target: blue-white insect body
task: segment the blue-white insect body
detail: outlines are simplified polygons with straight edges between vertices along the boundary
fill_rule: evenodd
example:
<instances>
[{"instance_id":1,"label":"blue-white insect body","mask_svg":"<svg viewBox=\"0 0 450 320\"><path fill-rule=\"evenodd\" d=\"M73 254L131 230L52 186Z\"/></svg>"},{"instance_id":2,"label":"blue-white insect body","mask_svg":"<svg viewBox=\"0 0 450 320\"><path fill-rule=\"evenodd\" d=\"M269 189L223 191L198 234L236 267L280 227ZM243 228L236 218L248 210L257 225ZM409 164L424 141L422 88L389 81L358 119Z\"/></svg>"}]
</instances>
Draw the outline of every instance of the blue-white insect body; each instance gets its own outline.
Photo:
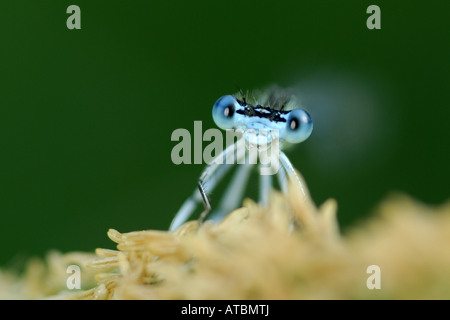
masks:
<instances>
[{"instance_id":1,"label":"blue-white insect body","mask_svg":"<svg viewBox=\"0 0 450 320\"><path fill-rule=\"evenodd\" d=\"M234 95L226 95L218 99L213 106L212 113L214 121L219 128L226 130L237 130L243 133L240 141L226 148L216 159L222 159L234 154L236 145L244 145L248 149L255 149L261 152L270 148L275 143L283 149L291 145L305 141L311 134L313 127L313 123L308 112L298 107L294 96L276 87L272 87L264 93L257 93L245 96L242 92ZM196 207L198 202L203 201L205 208L199 219L201 223L211 211L211 207L208 195L228 170L232 166L221 161L212 161L203 171L198 182L198 188L184 203L171 223L170 230L175 230L188 219ZM217 221L221 220L227 214L238 206L249 177L250 169L257 163L248 161L239 166L217 209L215 209L210 218ZM280 150L276 160L282 170L277 170L277 175L282 191L286 192L287 186L287 176L296 180L301 190L306 194L302 178L298 176L286 155ZM266 204L272 185L272 176L261 174L259 194L261 204ZM250 157L241 151L236 163L242 163L242 157ZM264 165L261 160L259 164L262 173Z\"/></svg>"}]
</instances>

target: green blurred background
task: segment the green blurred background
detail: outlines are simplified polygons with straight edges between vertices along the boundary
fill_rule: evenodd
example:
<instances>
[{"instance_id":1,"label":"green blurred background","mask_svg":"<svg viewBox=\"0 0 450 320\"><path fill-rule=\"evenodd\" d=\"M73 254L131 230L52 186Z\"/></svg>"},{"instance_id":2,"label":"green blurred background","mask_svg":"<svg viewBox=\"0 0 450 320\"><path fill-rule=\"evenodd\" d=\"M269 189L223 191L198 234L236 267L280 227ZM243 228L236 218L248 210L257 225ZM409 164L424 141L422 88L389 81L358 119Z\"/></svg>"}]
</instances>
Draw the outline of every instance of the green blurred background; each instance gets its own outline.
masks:
<instances>
[{"instance_id":1,"label":"green blurred background","mask_svg":"<svg viewBox=\"0 0 450 320\"><path fill-rule=\"evenodd\" d=\"M0 215L0 265L13 266L33 255L42 255L50 249L91 251L98 247L113 248L113 243L105 236L109 227L123 232L145 229L166 229L179 206L194 189L202 165L174 165L171 161L171 133L177 128L193 129L193 120L203 120L203 128L215 127L211 117L211 108L217 97L236 92L236 85L245 90L263 88L273 83L285 86L295 85L304 96L304 105L309 109L315 124L311 138L290 152L288 156L305 177L315 202L319 204L331 196L339 202L339 220L344 230L371 213L379 202L392 192L402 191L428 204L440 204L449 198L449 150L450 124L449 97L449 1L299 1L295 2L279 1L202 1L17 1L7 0L0 5L1 44L0 57ZM81 7L81 30L68 30L66 9L71 3ZM366 9L371 3L381 7L381 30L368 30Z\"/></svg>"}]
</instances>

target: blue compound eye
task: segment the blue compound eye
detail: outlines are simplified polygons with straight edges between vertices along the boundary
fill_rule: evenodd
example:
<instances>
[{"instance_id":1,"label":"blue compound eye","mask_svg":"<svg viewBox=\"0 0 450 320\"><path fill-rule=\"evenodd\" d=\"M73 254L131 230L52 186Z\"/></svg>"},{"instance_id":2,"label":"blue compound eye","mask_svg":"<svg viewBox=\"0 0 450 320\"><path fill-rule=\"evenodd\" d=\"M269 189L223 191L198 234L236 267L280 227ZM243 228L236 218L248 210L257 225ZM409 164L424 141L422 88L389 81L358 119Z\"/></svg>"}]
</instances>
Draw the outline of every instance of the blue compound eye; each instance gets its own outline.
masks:
<instances>
[{"instance_id":1,"label":"blue compound eye","mask_svg":"<svg viewBox=\"0 0 450 320\"><path fill-rule=\"evenodd\" d=\"M231 95L227 95L218 99L214 105L212 111L213 119L217 126L223 129L229 129L233 128L234 124L234 117L236 109L236 105L237 103L236 98Z\"/></svg>"},{"instance_id":2,"label":"blue compound eye","mask_svg":"<svg viewBox=\"0 0 450 320\"><path fill-rule=\"evenodd\" d=\"M287 121L284 139L291 143L299 143L307 139L311 134L313 127L313 123L311 118L309 114L305 110L301 109L295 109L290 112Z\"/></svg>"}]
</instances>

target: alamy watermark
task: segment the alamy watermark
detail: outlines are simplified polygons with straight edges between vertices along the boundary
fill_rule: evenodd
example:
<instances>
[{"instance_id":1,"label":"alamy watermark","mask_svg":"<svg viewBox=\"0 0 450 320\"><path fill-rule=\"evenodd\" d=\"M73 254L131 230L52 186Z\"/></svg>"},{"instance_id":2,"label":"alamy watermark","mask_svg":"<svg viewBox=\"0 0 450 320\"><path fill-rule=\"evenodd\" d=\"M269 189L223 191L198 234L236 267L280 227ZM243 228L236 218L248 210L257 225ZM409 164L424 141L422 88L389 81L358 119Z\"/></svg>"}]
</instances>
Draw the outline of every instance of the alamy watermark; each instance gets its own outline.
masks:
<instances>
[{"instance_id":1,"label":"alamy watermark","mask_svg":"<svg viewBox=\"0 0 450 320\"><path fill-rule=\"evenodd\" d=\"M80 29L81 29L81 11L79 6L75 5L71 5L67 8L66 13L71 15L66 19L66 25L69 30Z\"/></svg>"},{"instance_id":2,"label":"alamy watermark","mask_svg":"<svg viewBox=\"0 0 450 320\"><path fill-rule=\"evenodd\" d=\"M371 265L367 267L366 272L366 273L371 275L367 278L366 285L369 290L377 289L381 289L381 270L379 266L377 265Z\"/></svg>"},{"instance_id":3,"label":"alamy watermark","mask_svg":"<svg viewBox=\"0 0 450 320\"><path fill-rule=\"evenodd\" d=\"M66 13L71 15L66 19L66 25L69 30L77 29L77 30L81 29L81 8L77 5L71 5L66 8ZM376 29L381 29L381 11L379 6L375 5L371 5L366 8L366 13L371 15L367 19L366 24L367 28L371 30Z\"/></svg>"},{"instance_id":4,"label":"alamy watermark","mask_svg":"<svg viewBox=\"0 0 450 320\"><path fill-rule=\"evenodd\" d=\"M366 13L370 14L370 15L367 20L366 23L367 28L371 30L376 29L381 29L381 11L379 6L375 5L371 5L367 8Z\"/></svg>"},{"instance_id":5,"label":"alamy watermark","mask_svg":"<svg viewBox=\"0 0 450 320\"><path fill-rule=\"evenodd\" d=\"M66 274L70 274L71 275L67 277L66 283L66 287L70 290L79 289L81 288L81 270L79 266L77 265L69 265L66 270Z\"/></svg>"},{"instance_id":6,"label":"alamy watermark","mask_svg":"<svg viewBox=\"0 0 450 320\"><path fill-rule=\"evenodd\" d=\"M187 129L181 128L174 130L171 136L171 141L178 141L171 151L171 159L174 164L200 164L204 163L209 164L257 164L259 159L260 175L272 175L277 173L280 165L279 162L280 151L279 138L279 131L275 129L260 129L234 130L227 130L223 131L215 128L208 129L203 133L201 121L194 121L194 133L193 137ZM209 142L203 149L203 142ZM225 139L222 133L225 132Z\"/></svg>"}]
</instances>

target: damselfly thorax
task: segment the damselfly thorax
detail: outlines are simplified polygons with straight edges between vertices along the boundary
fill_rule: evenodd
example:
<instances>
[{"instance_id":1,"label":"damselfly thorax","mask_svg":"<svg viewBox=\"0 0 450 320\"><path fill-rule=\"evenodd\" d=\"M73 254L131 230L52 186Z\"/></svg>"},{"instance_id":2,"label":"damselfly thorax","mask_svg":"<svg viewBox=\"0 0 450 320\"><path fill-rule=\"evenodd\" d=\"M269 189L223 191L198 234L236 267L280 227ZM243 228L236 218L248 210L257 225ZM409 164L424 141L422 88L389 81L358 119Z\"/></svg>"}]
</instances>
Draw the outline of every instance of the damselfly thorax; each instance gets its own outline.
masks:
<instances>
[{"instance_id":1,"label":"damselfly thorax","mask_svg":"<svg viewBox=\"0 0 450 320\"><path fill-rule=\"evenodd\" d=\"M218 99L213 107L212 114L214 121L219 128L226 130L234 130L241 133L237 142L229 146L210 163L204 169L198 181L198 187L194 192L184 203L171 223L170 230L175 230L190 218L198 203L203 202L205 209L198 219L202 223L206 218L218 221L222 220L228 213L239 205L246 187L252 167L259 166L260 170L259 202L266 205L272 188L272 176L277 175L278 183L283 192L287 192L287 178L295 179L306 197L306 190L302 179L295 171L290 161L282 150L305 140L309 137L314 127L310 116L305 110L298 108L296 98L287 91L273 87L263 93L245 94L241 92L234 95L226 95ZM238 167L217 208L212 209L210 204L209 195L232 165L223 160L235 155ZM259 156L260 162L256 161Z\"/></svg>"}]
</instances>

